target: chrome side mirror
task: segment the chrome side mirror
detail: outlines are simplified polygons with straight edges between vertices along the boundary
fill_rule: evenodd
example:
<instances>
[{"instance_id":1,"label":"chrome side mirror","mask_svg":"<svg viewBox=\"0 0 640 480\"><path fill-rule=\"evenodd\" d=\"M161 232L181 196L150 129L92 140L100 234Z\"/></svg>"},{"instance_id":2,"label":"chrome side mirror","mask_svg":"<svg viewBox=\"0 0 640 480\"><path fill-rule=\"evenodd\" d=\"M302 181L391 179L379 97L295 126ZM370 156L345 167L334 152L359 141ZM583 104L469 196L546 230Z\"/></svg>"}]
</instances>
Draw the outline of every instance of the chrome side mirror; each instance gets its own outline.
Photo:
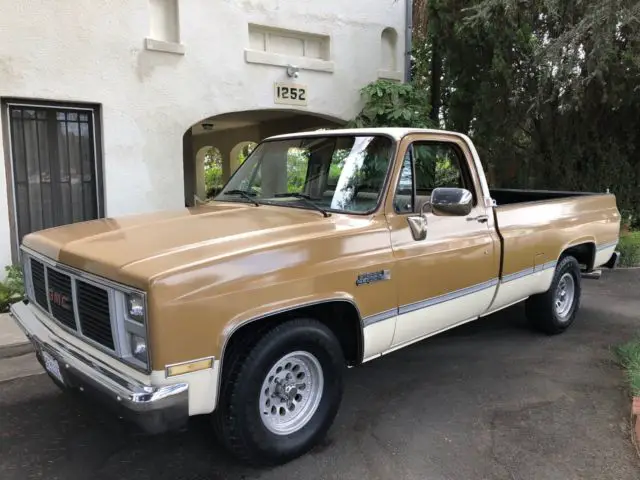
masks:
<instances>
[{"instance_id":1,"label":"chrome side mirror","mask_svg":"<svg viewBox=\"0 0 640 480\"><path fill-rule=\"evenodd\" d=\"M430 201L431 205L432 213L439 216L465 216L471 213L473 205L473 196L470 191L462 188L435 188L432 192Z\"/></svg>"}]
</instances>

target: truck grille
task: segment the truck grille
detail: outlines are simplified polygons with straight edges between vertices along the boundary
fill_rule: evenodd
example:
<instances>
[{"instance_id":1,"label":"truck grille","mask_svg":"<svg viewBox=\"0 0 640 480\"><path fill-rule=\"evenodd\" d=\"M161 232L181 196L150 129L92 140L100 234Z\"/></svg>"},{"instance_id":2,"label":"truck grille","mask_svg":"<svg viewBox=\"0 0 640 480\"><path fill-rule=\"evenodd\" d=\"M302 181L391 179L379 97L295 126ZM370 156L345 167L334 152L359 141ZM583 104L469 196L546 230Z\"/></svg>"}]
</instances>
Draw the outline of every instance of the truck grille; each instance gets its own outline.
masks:
<instances>
[{"instance_id":1,"label":"truck grille","mask_svg":"<svg viewBox=\"0 0 640 480\"><path fill-rule=\"evenodd\" d=\"M108 294L105 290L90 284L78 280L77 287L77 297L78 311L81 329L84 335L101 344L111 349L114 349L114 344L110 319Z\"/></svg>"},{"instance_id":2,"label":"truck grille","mask_svg":"<svg viewBox=\"0 0 640 480\"><path fill-rule=\"evenodd\" d=\"M108 290L87 282L76 276L60 270L32 257L30 259L31 278L35 303L48 312L55 321L79 335L95 342L110 350L115 351L110 310L110 299Z\"/></svg>"}]
</instances>

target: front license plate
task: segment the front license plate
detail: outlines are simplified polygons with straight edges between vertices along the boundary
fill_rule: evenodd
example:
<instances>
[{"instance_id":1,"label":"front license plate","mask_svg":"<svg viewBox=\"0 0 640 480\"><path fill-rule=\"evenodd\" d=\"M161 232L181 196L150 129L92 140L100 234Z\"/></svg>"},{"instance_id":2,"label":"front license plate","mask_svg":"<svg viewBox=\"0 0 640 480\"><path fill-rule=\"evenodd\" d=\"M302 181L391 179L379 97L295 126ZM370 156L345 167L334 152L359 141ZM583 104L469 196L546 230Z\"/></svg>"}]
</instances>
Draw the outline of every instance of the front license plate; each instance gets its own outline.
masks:
<instances>
[{"instance_id":1,"label":"front license plate","mask_svg":"<svg viewBox=\"0 0 640 480\"><path fill-rule=\"evenodd\" d=\"M50 354L43 350L42 354L45 365L46 370L61 383L64 384L64 381L60 371L60 369L58 361L50 355Z\"/></svg>"}]
</instances>

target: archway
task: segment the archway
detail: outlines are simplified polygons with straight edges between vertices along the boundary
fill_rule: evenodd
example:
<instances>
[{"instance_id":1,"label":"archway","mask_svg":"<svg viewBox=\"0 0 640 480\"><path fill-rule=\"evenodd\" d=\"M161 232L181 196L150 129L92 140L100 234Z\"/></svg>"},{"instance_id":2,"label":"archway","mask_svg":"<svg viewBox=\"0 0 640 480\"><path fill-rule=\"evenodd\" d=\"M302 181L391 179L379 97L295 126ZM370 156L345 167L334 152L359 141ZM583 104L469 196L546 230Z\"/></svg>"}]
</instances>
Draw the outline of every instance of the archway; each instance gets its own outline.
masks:
<instances>
[{"instance_id":1,"label":"archway","mask_svg":"<svg viewBox=\"0 0 640 480\"><path fill-rule=\"evenodd\" d=\"M199 149L196 155L196 165L195 169L196 177L196 195L198 200L203 201L217 194L223 185L222 156L219 149L213 146L204 146Z\"/></svg>"},{"instance_id":2,"label":"archway","mask_svg":"<svg viewBox=\"0 0 640 480\"><path fill-rule=\"evenodd\" d=\"M297 110L273 109L275 110L260 110L229 113L206 118L196 123L187 129L183 137L184 186L186 207L196 205L196 199L204 200L218 193L216 188L208 188L206 179L208 158L219 158L222 178L219 187L228 179L255 146L263 139L274 135L326 128L337 128L345 124L343 120ZM210 169L208 175L212 175Z\"/></svg>"},{"instance_id":3,"label":"archway","mask_svg":"<svg viewBox=\"0 0 640 480\"><path fill-rule=\"evenodd\" d=\"M255 147L258 143L251 141L243 141L234 146L231 151L230 158L230 176L240 166Z\"/></svg>"}]
</instances>

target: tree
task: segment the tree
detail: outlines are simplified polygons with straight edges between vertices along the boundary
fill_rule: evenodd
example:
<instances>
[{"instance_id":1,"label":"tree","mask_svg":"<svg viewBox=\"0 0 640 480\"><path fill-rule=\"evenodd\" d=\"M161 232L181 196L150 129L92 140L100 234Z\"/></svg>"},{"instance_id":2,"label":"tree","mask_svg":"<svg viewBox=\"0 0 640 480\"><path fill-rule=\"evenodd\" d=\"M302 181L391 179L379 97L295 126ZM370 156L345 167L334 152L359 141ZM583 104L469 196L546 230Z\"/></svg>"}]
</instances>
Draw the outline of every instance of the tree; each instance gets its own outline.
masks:
<instances>
[{"instance_id":1,"label":"tree","mask_svg":"<svg viewBox=\"0 0 640 480\"><path fill-rule=\"evenodd\" d=\"M214 147L210 147L205 154L204 166L205 186L207 194L207 197L214 197L223 186L223 178L222 159L220 151Z\"/></svg>"},{"instance_id":2,"label":"tree","mask_svg":"<svg viewBox=\"0 0 640 480\"><path fill-rule=\"evenodd\" d=\"M375 82L363 89L365 105L357 120L362 124L423 126L428 124L468 134L476 144L491 185L504 187L615 192L626 222L638 224L640 216L640 106L640 1L630 0L415 0L412 79L411 85L385 85Z\"/></svg>"}]
</instances>

